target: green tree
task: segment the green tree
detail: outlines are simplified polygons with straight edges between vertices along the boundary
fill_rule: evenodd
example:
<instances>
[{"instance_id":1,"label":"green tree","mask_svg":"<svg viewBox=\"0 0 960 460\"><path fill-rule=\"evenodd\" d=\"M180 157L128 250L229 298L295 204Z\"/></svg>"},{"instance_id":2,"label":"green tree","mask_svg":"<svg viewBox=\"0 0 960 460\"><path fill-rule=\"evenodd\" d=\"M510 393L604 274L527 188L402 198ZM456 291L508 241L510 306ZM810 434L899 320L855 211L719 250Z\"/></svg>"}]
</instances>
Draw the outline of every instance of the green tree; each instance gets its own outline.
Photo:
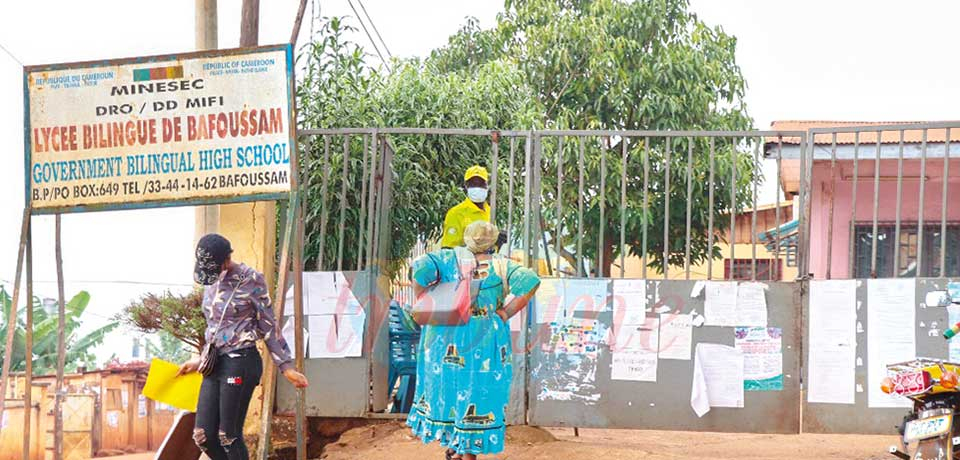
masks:
<instances>
[{"instance_id":1,"label":"green tree","mask_svg":"<svg viewBox=\"0 0 960 460\"><path fill-rule=\"evenodd\" d=\"M167 335L187 345L193 350L199 352L205 344L206 321L202 309L202 290L194 290L182 295L167 291L161 294L148 293L133 302L117 315L117 319L130 328L147 333L159 333L161 342L160 351L164 354L174 349L173 345ZM158 356L161 354L150 352Z\"/></svg>"},{"instance_id":2,"label":"green tree","mask_svg":"<svg viewBox=\"0 0 960 460\"><path fill-rule=\"evenodd\" d=\"M146 340L146 348L148 356L162 359L169 362L180 363L187 361L190 357L190 350L184 347L185 342L165 331L160 330L156 334L158 344L151 340Z\"/></svg>"},{"instance_id":3,"label":"green tree","mask_svg":"<svg viewBox=\"0 0 960 460\"><path fill-rule=\"evenodd\" d=\"M362 48L342 38L346 27L340 19L332 18L323 25L320 41L304 46L299 59L307 61L307 70L297 96L301 119L310 127L389 126L498 128L502 127L529 128L539 125L540 110L517 67L508 61L491 61L470 71L442 72L430 63L416 60L396 62L391 72L385 73L365 63ZM393 193L391 246L394 260L402 260L420 237L432 239L438 236L446 210L465 198L461 188L463 170L474 164L488 164L491 154L491 138L399 135L388 138L395 157L392 166ZM324 270L336 267L339 238L340 195L344 157L342 139L334 138L331 142L327 167L323 162L326 147L319 141L313 143L302 160L309 175L305 180L307 193L305 265L310 270L316 268L322 237L324 252ZM364 143L360 136L352 136L349 146L348 183L344 240L344 269L355 268L364 205L361 201ZM501 161L501 198L506 195L507 161ZM327 179L327 198L322 197L324 175ZM326 227L322 227L324 204L327 212ZM507 158L506 148L501 147L501 158ZM369 143L366 157L369 169Z\"/></svg>"},{"instance_id":4,"label":"green tree","mask_svg":"<svg viewBox=\"0 0 960 460\"><path fill-rule=\"evenodd\" d=\"M735 59L736 39L700 21L685 0L654 0L627 2L615 0L507 0L495 27L484 30L473 19L426 60L395 61L390 71L368 65L362 48L343 39L344 21L336 18L325 22L320 41L304 46L299 59L306 59L307 72L298 94L301 120L308 127L382 126L511 129L541 128L631 130L747 130L751 125L743 100L746 84ZM606 275L620 251L620 180L626 167L627 185L625 248L632 255L647 255L651 266L662 270L665 244L671 265L683 265L685 254L688 139L656 140L630 139L626 166L620 156L622 137L604 139L584 138L585 187L582 194L577 186L578 139L568 138L562 153L555 138L543 139L540 191L541 216L552 248L559 237L562 255L573 265L577 257L577 236L582 236L582 258L595 261L602 253ZM490 166L490 139L449 136L390 136L394 151L392 257L402 259L419 237L436 238L445 210L463 198L460 173L474 162ZM323 168L324 145L312 144L303 160L307 176L306 267L314 269L323 239L323 269L334 268L338 252L342 141L332 139L327 167ZM714 144L714 229L728 227L730 210L751 206L752 183L759 179L756 161L745 140L718 138ZM691 264L720 255L718 246L708 247L708 141L700 138L693 143L691 222ZM345 269L355 268L361 224L362 139L355 135L349 145L348 185L343 252ZM505 224L507 179L512 172L518 178L513 199L523 197L523 171L509 171L509 147L501 143L498 224ZM576 220L579 197L585 198L583 232ZM564 181L558 197L556 170L562 160ZM649 189L643 191L644 164L649 164ZM663 210L667 196L671 204L668 216ZM327 199L320 196L325 176ZM326 202L327 226L321 225ZM647 228L647 245L643 246L643 228ZM605 245L597 247L601 231ZM729 197L735 190L736 206Z\"/></svg>"},{"instance_id":5,"label":"green tree","mask_svg":"<svg viewBox=\"0 0 960 460\"><path fill-rule=\"evenodd\" d=\"M90 301L90 295L85 291L79 291L65 306L65 346L66 351L65 370L72 373L79 367L96 368L96 357L92 350L103 342L106 335L117 327L117 323L110 323L84 335L80 335L81 318ZM57 339L58 317L57 313L49 314L43 307L39 299L35 297L31 301L34 315L34 340L32 357L34 373L38 375L50 374L56 371L57 355ZM11 371L24 371L26 363L25 346L25 310L19 310L17 317L14 346L11 363ZM12 304L12 299L2 286L0 288L0 303L3 309L3 316L0 320L0 336L6 337L8 326L7 322Z\"/></svg>"},{"instance_id":6,"label":"green tree","mask_svg":"<svg viewBox=\"0 0 960 460\"><path fill-rule=\"evenodd\" d=\"M559 128L625 130L746 130L752 126L743 101L746 84L735 58L736 39L717 27L708 26L689 10L688 0L651 0L627 2L615 0L506 0L505 9L492 29L484 30L472 19L442 48L434 52L429 60L439 69L453 72L473 69L490 61L508 59L521 69L527 85L534 89L545 120ZM674 139L671 146L669 187L666 183L666 141L628 141L626 224L626 242L632 255L643 255L642 230L647 225L647 253L652 267L663 269L665 202L667 194L670 200L668 245L671 265L683 265L685 253L687 139ZM609 265L619 253L620 225L621 137L587 140L585 147L585 217L582 247L586 257L596 261L599 231L604 231L604 274L609 274ZM554 140L544 140L542 198L546 230L561 239L563 248L573 248L578 232L576 217L579 193L577 186L577 139L569 139L561 156ZM751 206L752 182L759 179L757 165L748 145L729 139L716 140L714 228L725 228L731 207L730 189L736 187L736 209ZM695 141L691 222L691 263L720 256L718 247L707 248L709 163L707 139ZM643 208L643 156L649 155L649 208ZM557 196L556 164L562 158L565 182L562 196ZM605 191L600 190L602 141L607 144ZM564 207L558 225L555 209L558 198ZM605 222L600 223L600 201L604 201ZM571 263L575 259L572 251L561 251ZM730 179L735 165L737 178L736 185Z\"/></svg>"}]
</instances>

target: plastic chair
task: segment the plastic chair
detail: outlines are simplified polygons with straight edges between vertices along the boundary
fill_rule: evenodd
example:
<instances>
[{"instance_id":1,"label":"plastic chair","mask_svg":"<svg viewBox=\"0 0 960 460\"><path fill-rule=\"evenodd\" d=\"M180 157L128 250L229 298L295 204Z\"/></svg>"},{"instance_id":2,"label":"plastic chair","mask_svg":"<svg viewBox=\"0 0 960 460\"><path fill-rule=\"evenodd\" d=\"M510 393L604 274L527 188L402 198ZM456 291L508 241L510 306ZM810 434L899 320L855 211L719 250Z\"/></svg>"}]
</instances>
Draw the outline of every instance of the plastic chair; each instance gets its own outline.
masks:
<instances>
[{"instance_id":1,"label":"plastic chair","mask_svg":"<svg viewBox=\"0 0 960 460\"><path fill-rule=\"evenodd\" d=\"M420 337L420 330L410 330L405 324L402 318L403 313L400 304L396 301L392 301L390 305L389 314L390 363L388 380L389 388L398 388L393 400L391 413L408 413L412 407L416 384L416 358Z\"/></svg>"}]
</instances>

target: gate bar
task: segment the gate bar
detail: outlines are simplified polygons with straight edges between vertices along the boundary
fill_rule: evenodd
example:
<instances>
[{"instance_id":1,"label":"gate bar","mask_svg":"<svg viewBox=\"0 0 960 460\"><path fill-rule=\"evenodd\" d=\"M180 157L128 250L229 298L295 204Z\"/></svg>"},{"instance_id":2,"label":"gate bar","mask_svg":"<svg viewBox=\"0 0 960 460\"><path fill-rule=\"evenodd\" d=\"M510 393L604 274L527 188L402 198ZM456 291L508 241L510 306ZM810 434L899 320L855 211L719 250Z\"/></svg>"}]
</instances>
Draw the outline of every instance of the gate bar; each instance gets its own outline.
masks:
<instances>
[{"instance_id":1,"label":"gate bar","mask_svg":"<svg viewBox=\"0 0 960 460\"><path fill-rule=\"evenodd\" d=\"M339 228L339 233L337 259L337 270L341 272L342 268L344 239L345 235L345 217L347 206L347 185L349 181L350 141L350 135L343 135L343 142L342 163L343 161L340 199Z\"/></svg>"},{"instance_id":2,"label":"gate bar","mask_svg":"<svg viewBox=\"0 0 960 460\"><path fill-rule=\"evenodd\" d=\"M666 137L665 155L664 204L663 244L663 260L662 264L663 274L663 280L669 279L669 259L670 249L669 232L670 210L671 178L671 158L672 142L673 138Z\"/></svg>"},{"instance_id":3,"label":"gate bar","mask_svg":"<svg viewBox=\"0 0 960 460\"><path fill-rule=\"evenodd\" d=\"M555 249L557 260L556 264L558 276L560 272L561 261L560 252L561 246L562 218L563 214L562 205L563 201L562 196L563 170L564 136L559 136L558 141L557 168L557 179L556 214L555 241Z\"/></svg>"},{"instance_id":4,"label":"gate bar","mask_svg":"<svg viewBox=\"0 0 960 460\"><path fill-rule=\"evenodd\" d=\"M627 156L628 149L627 147L628 137L621 137L621 163L622 167L621 176L621 193L620 214L621 218L620 227L620 278L625 278L625 257L626 249L625 238L626 216L626 182Z\"/></svg>"},{"instance_id":5,"label":"gate bar","mask_svg":"<svg viewBox=\"0 0 960 460\"><path fill-rule=\"evenodd\" d=\"M713 280L713 255L712 251L714 240L714 194L715 142L715 138L709 138L709 172L708 195L709 206L708 219L708 235L707 280Z\"/></svg>"},{"instance_id":6,"label":"gate bar","mask_svg":"<svg viewBox=\"0 0 960 460\"><path fill-rule=\"evenodd\" d=\"M832 257L834 226L834 219L835 201L837 176L836 172L837 140L837 134L833 132L831 144L831 160L830 164L831 172L831 177L828 226L827 247L827 257L826 280L832 279Z\"/></svg>"},{"instance_id":7,"label":"gate bar","mask_svg":"<svg viewBox=\"0 0 960 460\"><path fill-rule=\"evenodd\" d=\"M923 247L924 239L925 195L926 171L928 129L924 128L922 132L921 161L920 165L921 169L920 173L919 196L918 223L917 236L918 234L917 253L917 259L915 276L919 277L923 276ZM940 236L945 237L945 235Z\"/></svg>"},{"instance_id":8,"label":"gate bar","mask_svg":"<svg viewBox=\"0 0 960 460\"><path fill-rule=\"evenodd\" d=\"M579 147L578 160L578 170L579 174L578 189L578 223L577 246L577 277L584 277L583 266L583 237L584 185L584 136L578 136Z\"/></svg>"},{"instance_id":9,"label":"gate bar","mask_svg":"<svg viewBox=\"0 0 960 460\"><path fill-rule=\"evenodd\" d=\"M599 225L597 255L596 260L598 261L595 270L595 277L599 278L604 276L604 267L605 263L604 256L604 233L606 228L605 211L605 196L606 174L606 158L607 154L609 137L600 137L599 140L601 145L600 152L600 179L599 202Z\"/></svg>"},{"instance_id":10,"label":"gate bar","mask_svg":"<svg viewBox=\"0 0 960 460\"><path fill-rule=\"evenodd\" d=\"M644 141L643 168L644 170L643 195L643 210L644 214L642 234L642 275L643 279L647 279L648 251L648 237L649 211L649 166L650 144L650 138L645 136Z\"/></svg>"},{"instance_id":11,"label":"gate bar","mask_svg":"<svg viewBox=\"0 0 960 460\"><path fill-rule=\"evenodd\" d=\"M897 179L897 185L895 227L894 250L893 277L899 277L901 237L901 219L902 199L903 177L904 132L904 130L899 130L899 137Z\"/></svg>"},{"instance_id":12,"label":"gate bar","mask_svg":"<svg viewBox=\"0 0 960 460\"><path fill-rule=\"evenodd\" d=\"M751 228L750 237L752 254L751 261L751 280L756 282L757 262L756 240L757 226L758 188L759 180L751 175L751 180L753 183L752 206ZM754 142L754 154L751 163L756 167L763 168L760 159L760 145L762 142L762 138L757 138ZM768 274L769 276L769 267Z\"/></svg>"},{"instance_id":13,"label":"gate bar","mask_svg":"<svg viewBox=\"0 0 960 460\"><path fill-rule=\"evenodd\" d=\"M684 263L685 269L685 279L690 280L691 264L691 223L692 201L692 173L694 142L694 137L688 137L687 172L686 170L687 180L686 211L685 255L685 259Z\"/></svg>"},{"instance_id":14,"label":"gate bar","mask_svg":"<svg viewBox=\"0 0 960 460\"><path fill-rule=\"evenodd\" d=\"M946 256L947 224L948 178L950 154L951 132L951 128L946 128L945 133L945 147L943 173L943 180L942 195L941 212L940 271L939 276L944 277L948 276L946 272Z\"/></svg>"},{"instance_id":15,"label":"gate bar","mask_svg":"<svg viewBox=\"0 0 960 460\"><path fill-rule=\"evenodd\" d=\"M874 180L873 203L873 222L871 266L871 278L878 278L877 267L878 221L879 199L879 180L880 174L881 142L881 131L877 131L876 146L876 154L874 162ZM812 157L811 159L811 170L812 168Z\"/></svg>"}]
</instances>

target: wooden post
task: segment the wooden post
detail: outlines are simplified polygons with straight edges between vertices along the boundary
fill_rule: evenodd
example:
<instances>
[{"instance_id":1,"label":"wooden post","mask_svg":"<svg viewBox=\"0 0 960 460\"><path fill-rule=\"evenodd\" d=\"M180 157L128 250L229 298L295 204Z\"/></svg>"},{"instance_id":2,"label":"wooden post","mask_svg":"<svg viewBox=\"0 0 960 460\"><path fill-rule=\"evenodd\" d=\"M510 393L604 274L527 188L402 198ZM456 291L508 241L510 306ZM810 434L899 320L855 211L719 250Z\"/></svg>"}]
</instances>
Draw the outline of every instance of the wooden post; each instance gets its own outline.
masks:
<instances>
[{"instance_id":1,"label":"wooden post","mask_svg":"<svg viewBox=\"0 0 960 460\"><path fill-rule=\"evenodd\" d=\"M218 48L218 29L217 10L218 0L195 0L195 49L200 50L213 50ZM218 204L195 206L195 232L194 245L203 235L219 232L220 209Z\"/></svg>"},{"instance_id":2,"label":"wooden post","mask_svg":"<svg viewBox=\"0 0 960 460\"><path fill-rule=\"evenodd\" d=\"M277 319L276 325L278 330L273 333L279 333L280 325L284 317L286 291L290 262L289 258L291 249L291 237L296 228L294 224L296 217L295 209L299 207L299 195L295 190L291 195L285 227L281 242L280 263L278 267L278 273L274 312ZM268 460L270 448L271 425L275 395L276 377L276 368L271 359L265 359L262 383L262 398L261 425L258 446L258 451L256 456L257 460Z\"/></svg>"},{"instance_id":3,"label":"wooden post","mask_svg":"<svg viewBox=\"0 0 960 460\"><path fill-rule=\"evenodd\" d=\"M304 345L303 328L304 320L302 299L303 295L303 263L302 256L304 244L303 199L301 204L293 208L295 213L297 225L295 237L296 244L293 249L294 283L294 326L295 348L294 352L296 369L300 372L304 372ZM306 460L305 425L306 420L305 405L305 389L298 388L296 406L296 440L297 460ZM298 177L296 162L292 162L294 173L290 176L294 178ZM298 183L291 184L299 194Z\"/></svg>"},{"instance_id":4,"label":"wooden post","mask_svg":"<svg viewBox=\"0 0 960 460\"><path fill-rule=\"evenodd\" d=\"M30 218L30 210L28 206L23 212L20 239L18 247L17 263L11 302L11 308L8 320L7 334L4 349L2 371L0 371L0 419L1 421L4 413L9 375L11 365L13 344L15 335L21 276L27 240L27 236Z\"/></svg>"},{"instance_id":5,"label":"wooden post","mask_svg":"<svg viewBox=\"0 0 960 460\"><path fill-rule=\"evenodd\" d=\"M243 0L242 9L240 47L252 47L258 45L259 23L259 0Z\"/></svg>"},{"instance_id":6,"label":"wooden post","mask_svg":"<svg viewBox=\"0 0 960 460\"><path fill-rule=\"evenodd\" d=\"M61 216L58 212L55 216L55 249L58 295L59 302L58 307L57 352L57 362L54 407L54 460L63 460L63 415L62 410L65 358L65 299L62 261L61 228Z\"/></svg>"},{"instance_id":7,"label":"wooden post","mask_svg":"<svg viewBox=\"0 0 960 460\"><path fill-rule=\"evenodd\" d=\"M297 14L295 18L294 26L292 31L290 40L290 44L294 46L296 45L305 11L307 0L300 0L300 2Z\"/></svg>"},{"instance_id":8,"label":"wooden post","mask_svg":"<svg viewBox=\"0 0 960 460\"><path fill-rule=\"evenodd\" d=\"M32 360L33 336L33 278L32 227L29 223L30 219L28 218L27 234L25 250L26 254L26 296L25 351L26 362L25 373L24 398L24 425L23 429L24 435L22 454L22 460L31 460L30 454L31 440L32 392L32 380L33 364Z\"/></svg>"}]
</instances>

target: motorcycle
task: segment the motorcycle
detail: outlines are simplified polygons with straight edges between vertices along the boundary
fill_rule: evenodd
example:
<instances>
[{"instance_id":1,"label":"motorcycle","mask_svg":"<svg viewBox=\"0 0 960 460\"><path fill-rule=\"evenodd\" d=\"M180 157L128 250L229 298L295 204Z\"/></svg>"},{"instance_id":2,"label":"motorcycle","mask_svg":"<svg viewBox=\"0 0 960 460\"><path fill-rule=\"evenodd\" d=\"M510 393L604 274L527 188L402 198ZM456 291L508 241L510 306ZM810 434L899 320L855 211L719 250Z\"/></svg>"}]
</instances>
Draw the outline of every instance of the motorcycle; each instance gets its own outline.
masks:
<instances>
[{"instance_id":1,"label":"motorcycle","mask_svg":"<svg viewBox=\"0 0 960 460\"><path fill-rule=\"evenodd\" d=\"M880 383L883 393L900 395L914 401L913 410L905 416L899 428L902 447L890 446L889 453L903 460L945 460L960 459L960 423L955 423L955 415L960 413L960 364L929 358L918 358L910 361L887 365L889 376ZM952 303L960 305L960 283L949 283L947 291L938 291L928 294L926 302L928 306L947 306ZM960 322L943 333L945 339L949 340L960 334Z\"/></svg>"}]
</instances>

